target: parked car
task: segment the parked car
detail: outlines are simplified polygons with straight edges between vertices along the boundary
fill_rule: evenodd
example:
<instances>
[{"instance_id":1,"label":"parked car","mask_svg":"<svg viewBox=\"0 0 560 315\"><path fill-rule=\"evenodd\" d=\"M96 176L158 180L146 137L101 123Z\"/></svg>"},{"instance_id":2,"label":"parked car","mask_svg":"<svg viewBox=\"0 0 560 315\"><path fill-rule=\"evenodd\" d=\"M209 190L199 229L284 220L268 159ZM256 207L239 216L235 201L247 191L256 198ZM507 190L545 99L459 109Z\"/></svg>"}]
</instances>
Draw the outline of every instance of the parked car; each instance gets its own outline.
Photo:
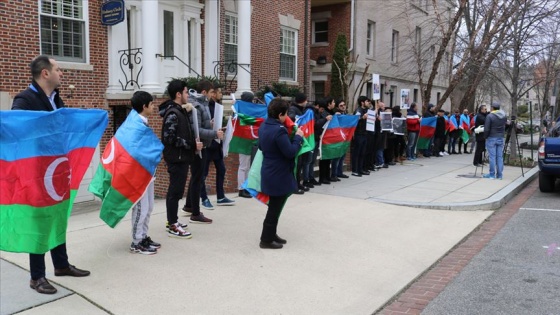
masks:
<instances>
[{"instance_id":1,"label":"parked car","mask_svg":"<svg viewBox=\"0 0 560 315\"><path fill-rule=\"evenodd\" d=\"M545 135L541 139L539 145L538 154L539 176L539 188L541 192L551 192L554 190L556 181L560 176L560 123L558 123Z\"/></svg>"},{"instance_id":2,"label":"parked car","mask_svg":"<svg viewBox=\"0 0 560 315\"><path fill-rule=\"evenodd\" d=\"M530 132L531 129L530 128L532 127L532 131L535 132L539 132L540 130L540 122L541 121L533 119L535 120L532 120L532 126L531 125L531 121L518 121L518 128L520 127L525 131Z\"/></svg>"}]
</instances>

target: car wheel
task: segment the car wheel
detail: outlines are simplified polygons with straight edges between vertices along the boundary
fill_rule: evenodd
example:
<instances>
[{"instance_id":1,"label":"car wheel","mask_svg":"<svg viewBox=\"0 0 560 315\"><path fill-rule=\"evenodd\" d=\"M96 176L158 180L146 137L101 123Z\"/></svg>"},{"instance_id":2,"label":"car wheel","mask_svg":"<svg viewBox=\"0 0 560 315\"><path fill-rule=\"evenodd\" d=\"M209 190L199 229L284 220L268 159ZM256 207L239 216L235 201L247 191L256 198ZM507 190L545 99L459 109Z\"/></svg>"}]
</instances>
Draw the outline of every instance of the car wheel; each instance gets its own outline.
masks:
<instances>
[{"instance_id":1,"label":"car wheel","mask_svg":"<svg viewBox=\"0 0 560 315\"><path fill-rule=\"evenodd\" d=\"M539 132L540 131L540 127L538 126L534 126L533 128L534 132Z\"/></svg>"},{"instance_id":2,"label":"car wheel","mask_svg":"<svg viewBox=\"0 0 560 315\"><path fill-rule=\"evenodd\" d=\"M554 190L555 182L555 177L544 173L541 171L539 171L539 188L541 192L551 192Z\"/></svg>"}]
</instances>

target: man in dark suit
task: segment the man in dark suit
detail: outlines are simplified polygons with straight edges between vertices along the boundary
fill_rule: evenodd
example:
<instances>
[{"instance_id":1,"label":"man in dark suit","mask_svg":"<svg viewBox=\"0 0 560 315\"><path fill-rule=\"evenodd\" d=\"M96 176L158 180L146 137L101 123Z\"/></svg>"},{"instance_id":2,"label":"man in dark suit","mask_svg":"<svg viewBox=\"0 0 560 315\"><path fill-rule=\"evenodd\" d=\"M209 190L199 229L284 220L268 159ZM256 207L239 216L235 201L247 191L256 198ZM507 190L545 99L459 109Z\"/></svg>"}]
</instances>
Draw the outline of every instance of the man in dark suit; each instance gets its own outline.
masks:
<instances>
[{"instance_id":1,"label":"man in dark suit","mask_svg":"<svg viewBox=\"0 0 560 315\"><path fill-rule=\"evenodd\" d=\"M62 71L54 59L42 55L34 59L30 65L32 77L32 82L27 89L18 94L14 99L12 106L12 110L21 110L52 111L64 107L64 103L60 97L58 89L62 75ZM46 273L44 254L30 254L30 272L31 274L30 287L38 292L44 294L53 294L57 292L57 289L49 283L45 277ZM82 277L87 276L91 273L85 270L81 270L69 264L67 253L66 244L64 243L50 250L55 272L55 276L67 276Z\"/></svg>"}]
</instances>

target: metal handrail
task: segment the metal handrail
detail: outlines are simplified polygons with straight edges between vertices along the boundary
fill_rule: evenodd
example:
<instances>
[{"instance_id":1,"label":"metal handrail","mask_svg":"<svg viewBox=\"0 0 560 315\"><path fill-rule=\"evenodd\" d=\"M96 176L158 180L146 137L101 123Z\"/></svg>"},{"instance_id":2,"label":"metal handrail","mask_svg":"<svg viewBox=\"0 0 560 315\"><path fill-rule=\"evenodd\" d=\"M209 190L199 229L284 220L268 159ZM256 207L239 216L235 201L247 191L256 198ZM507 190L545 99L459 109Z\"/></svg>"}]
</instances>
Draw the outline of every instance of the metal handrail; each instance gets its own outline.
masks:
<instances>
[{"instance_id":1,"label":"metal handrail","mask_svg":"<svg viewBox=\"0 0 560 315\"><path fill-rule=\"evenodd\" d=\"M195 71L192 67L176 55L168 56L157 53L155 56L157 57L155 58L175 58L177 59L186 66L189 70L189 71L194 72L197 76L198 78L202 77L199 73Z\"/></svg>"}]
</instances>

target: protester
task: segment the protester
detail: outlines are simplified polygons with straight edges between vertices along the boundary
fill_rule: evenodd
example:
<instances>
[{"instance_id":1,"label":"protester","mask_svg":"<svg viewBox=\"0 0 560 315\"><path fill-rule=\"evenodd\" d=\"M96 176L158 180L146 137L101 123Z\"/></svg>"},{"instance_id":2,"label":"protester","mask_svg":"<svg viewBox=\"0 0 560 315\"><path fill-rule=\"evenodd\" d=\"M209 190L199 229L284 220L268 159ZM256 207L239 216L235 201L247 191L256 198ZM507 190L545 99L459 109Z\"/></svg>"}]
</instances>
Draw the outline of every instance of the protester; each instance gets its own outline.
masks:
<instances>
[{"instance_id":1,"label":"protester","mask_svg":"<svg viewBox=\"0 0 560 315\"><path fill-rule=\"evenodd\" d=\"M405 152L407 147L405 139L403 134L395 134L395 138L394 143L395 141L394 150L394 162L398 163L403 161L405 156ZM392 117L395 118L402 118L402 114L400 106L393 106L392 111Z\"/></svg>"},{"instance_id":2,"label":"protester","mask_svg":"<svg viewBox=\"0 0 560 315\"><path fill-rule=\"evenodd\" d=\"M277 229L279 218L288 197L293 191L297 189L297 184L293 172L295 165L295 159L302 145L303 139L303 132L298 129L294 138L290 140L287 129L283 125L287 117L288 103L280 98L276 98L271 101L268 107L268 118L259 129L259 148L262 152L263 156L261 175L261 190L270 197L266 216L263 223L263 227L260 244L260 248L276 249L280 249L287 243L285 239L280 238L277 233Z\"/></svg>"},{"instance_id":3,"label":"protester","mask_svg":"<svg viewBox=\"0 0 560 315\"><path fill-rule=\"evenodd\" d=\"M455 108L454 113L455 114L450 117L450 124L451 124L456 127L450 132L451 154L462 154L460 144L459 145L459 149L458 153L456 150L456 146L457 140L460 136L462 132L462 128L460 126L460 117L459 110Z\"/></svg>"},{"instance_id":4,"label":"protester","mask_svg":"<svg viewBox=\"0 0 560 315\"><path fill-rule=\"evenodd\" d=\"M364 172L364 159L367 141L366 125L367 123L367 113L368 109L367 104L367 96L360 96L357 101L358 105L354 113L356 115L360 117L357 124L352 141L353 141L353 145L351 153L351 158L352 176L361 177ZM366 173L369 174L369 171Z\"/></svg>"},{"instance_id":5,"label":"protester","mask_svg":"<svg viewBox=\"0 0 560 315\"><path fill-rule=\"evenodd\" d=\"M302 169L303 177L303 185L309 188L313 188L317 185L322 185L314 177L314 165L318 155L318 147L320 143L320 132L319 135L317 129L314 129L314 134L315 146L313 150L308 155L304 154L301 156L304 156L303 161L303 171ZM317 126L316 121L319 119L318 106L315 101L313 104L307 104L304 111L312 111L313 113L315 123L314 128Z\"/></svg>"},{"instance_id":6,"label":"protester","mask_svg":"<svg viewBox=\"0 0 560 315\"><path fill-rule=\"evenodd\" d=\"M443 109L439 109L437 112L436 129L435 127L434 139L433 156L440 157L444 156L445 147L446 133L446 122L444 116L445 111Z\"/></svg>"},{"instance_id":7,"label":"protester","mask_svg":"<svg viewBox=\"0 0 560 315\"><path fill-rule=\"evenodd\" d=\"M331 120L334 113L333 108L334 110L335 102L333 98L327 97L327 98L319 100L319 113L321 118L316 121L315 130L319 129L320 133L322 133L324 129L326 122ZM319 164L319 182L323 184L331 184L330 179L330 169L331 159L324 159L321 157Z\"/></svg>"},{"instance_id":8,"label":"protester","mask_svg":"<svg viewBox=\"0 0 560 315\"><path fill-rule=\"evenodd\" d=\"M36 57L31 63L30 68L32 77L32 81L28 88L15 96L12 105L12 110L53 111L65 107L63 100L60 97L58 88L61 84L62 72L56 60L44 55ZM30 287L39 293L44 294L54 294L58 291L46 278L45 254L29 254L31 280L30 281ZM55 276L67 276L82 277L90 275L90 271L78 269L74 266L69 264L67 252L66 243L63 243L50 250L52 260L55 270L54 272Z\"/></svg>"},{"instance_id":9,"label":"protester","mask_svg":"<svg viewBox=\"0 0 560 315\"><path fill-rule=\"evenodd\" d=\"M227 206L234 205L235 201L230 199L225 196L224 185L226 170L224 162L224 157L222 147L223 141L218 142L216 141L211 141L211 144L206 149L203 170L200 198L203 207L207 209L213 209L213 205L209 199L207 194L205 181L209 173L210 163L213 161L216 172L216 180L215 180L217 199L216 204L219 206ZM222 125L222 121L215 121L214 116L216 103L221 103L222 99L222 92L220 87L215 87L214 92L210 97L208 104L209 113L211 117L212 124L217 124Z\"/></svg>"},{"instance_id":10,"label":"protester","mask_svg":"<svg viewBox=\"0 0 560 315\"><path fill-rule=\"evenodd\" d=\"M382 131L381 120L381 113L385 111L384 103L378 101L376 104L376 114L377 114L375 122L375 140L374 144L375 150L375 162L376 160L375 168L379 169L384 168L390 167L385 163L384 156L384 152L386 148L387 136L387 132Z\"/></svg>"},{"instance_id":11,"label":"protester","mask_svg":"<svg viewBox=\"0 0 560 315\"><path fill-rule=\"evenodd\" d=\"M180 80L172 80L167 87L167 91L170 99L162 103L159 107L159 113L163 118L163 122L161 139L164 145L163 156L166 163L169 176L169 184L166 199L167 222L166 226L169 237L183 238L188 239L192 237L191 233L185 230L188 225L178 222L178 208L179 202L182 198L186 182L189 165L193 165L195 152L201 150L203 146L202 142L196 141L194 133L191 123L191 118L188 113L192 111L192 104L187 104L188 96L187 86L185 82Z\"/></svg>"},{"instance_id":12,"label":"protester","mask_svg":"<svg viewBox=\"0 0 560 315\"><path fill-rule=\"evenodd\" d=\"M297 116L302 116L305 110L305 107L307 103L307 96L302 93L298 93L295 97L294 102L290 106L288 110L288 117L295 123ZM305 191L309 191L309 187L303 185L303 161L309 159L308 155L312 155L311 151L304 154L299 156L298 155L296 175L296 180L298 184L298 189L293 193L298 194L304 194Z\"/></svg>"},{"instance_id":13,"label":"protester","mask_svg":"<svg viewBox=\"0 0 560 315\"><path fill-rule=\"evenodd\" d=\"M407 112L407 130L408 134L407 155L408 160L416 160L416 154L415 154L418 137L420 129L420 117L417 112L417 103L413 102Z\"/></svg>"},{"instance_id":14,"label":"protester","mask_svg":"<svg viewBox=\"0 0 560 315\"><path fill-rule=\"evenodd\" d=\"M428 104L427 109L423 114L423 118L433 117L436 116L436 109L435 105L431 104ZM429 139L428 148L423 150L422 151L423 156L427 158L430 158L432 154L432 146L434 141L433 137Z\"/></svg>"},{"instance_id":15,"label":"protester","mask_svg":"<svg viewBox=\"0 0 560 315\"><path fill-rule=\"evenodd\" d=\"M471 121L469 114L468 109L464 109L463 112L459 121L459 128L465 131L461 131L469 133L470 131L470 119ZM465 143L462 136L459 136L458 153L461 154L461 150L463 147L463 151L466 155L472 153L468 151L468 139Z\"/></svg>"},{"instance_id":16,"label":"protester","mask_svg":"<svg viewBox=\"0 0 560 315\"><path fill-rule=\"evenodd\" d=\"M364 154L364 158L363 167L361 171L361 175L369 175L371 171L375 171L379 168L376 168L376 136L374 130L369 130L368 131L366 127L366 144ZM379 118L377 111L370 99L366 99L365 104L366 108L366 112L369 110L375 112L375 121ZM366 122L367 125L367 119Z\"/></svg>"},{"instance_id":17,"label":"protester","mask_svg":"<svg viewBox=\"0 0 560 315\"><path fill-rule=\"evenodd\" d=\"M487 108L484 104L479 107L477 115L475 118L474 130L473 130L476 137L476 148L473 161L473 165L477 167L483 165L483 153L486 146L484 134L484 127L487 114Z\"/></svg>"},{"instance_id":18,"label":"protester","mask_svg":"<svg viewBox=\"0 0 560 315\"><path fill-rule=\"evenodd\" d=\"M251 166L251 155L239 153L238 181L238 186L239 194L238 192L239 197L248 198L253 198L249 192L242 188L242 186L248 178L249 171ZM247 102L252 103L254 99L254 94L248 91L246 91L241 94L241 100Z\"/></svg>"},{"instance_id":19,"label":"protester","mask_svg":"<svg viewBox=\"0 0 560 315\"><path fill-rule=\"evenodd\" d=\"M154 242L148 234L150 217L154 207L154 180L152 180L148 186L141 199L133 206L131 215L132 231L132 242L129 249L133 253L138 253L148 255L156 254L161 244ZM138 91L133 94L131 101L132 108L140 115L136 116L148 127L148 116L154 112L153 97L148 93L144 91Z\"/></svg>"},{"instance_id":20,"label":"protester","mask_svg":"<svg viewBox=\"0 0 560 315\"><path fill-rule=\"evenodd\" d=\"M309 164L307 167L308 171L308 175L307 176L308 182L315 186L321 185L321 182L315 179L314 170L315 163L317 160L319 152L321 135L323 131L323 126L327 120L321 116L319 102L321 100L316 100L311 107L314 113L314 133L315 147L313 151L313 155Z\"/></svg>"},{"instance_id":21,"label":"protester","mask_svg":"<svg viewBox=\"0 0 560 315\"><path fill-rule=\"evenodd\" d=\"M343 174L343 169L344 161L346 157L346 153L344 153L344 155L340 158L333 161L331 165L331 178L334 177L339 178L337 179L343 178L347 178L350 176ZM336 103L335 108L335 113L341 114L342 115L346 115L347 113L346 104L344 100L340 99L335 102Z\"/></svg>"},{"instance_id":22,"label":"protester","mask_svg":"<svg viewBox=\"0 0 560 315\"><path fill-rule=\"evenodd\" d=\"M491 113L486 116L484 128L484 137L486 140L486 150L488 151L489 159L489 173L484 175L483 178L496 179L503 179L503 158L504 140L506 120L506 116L504 111L500 109L500 104L496 102L491 105L492 109Z\"/></svg>"}]
</instances>

